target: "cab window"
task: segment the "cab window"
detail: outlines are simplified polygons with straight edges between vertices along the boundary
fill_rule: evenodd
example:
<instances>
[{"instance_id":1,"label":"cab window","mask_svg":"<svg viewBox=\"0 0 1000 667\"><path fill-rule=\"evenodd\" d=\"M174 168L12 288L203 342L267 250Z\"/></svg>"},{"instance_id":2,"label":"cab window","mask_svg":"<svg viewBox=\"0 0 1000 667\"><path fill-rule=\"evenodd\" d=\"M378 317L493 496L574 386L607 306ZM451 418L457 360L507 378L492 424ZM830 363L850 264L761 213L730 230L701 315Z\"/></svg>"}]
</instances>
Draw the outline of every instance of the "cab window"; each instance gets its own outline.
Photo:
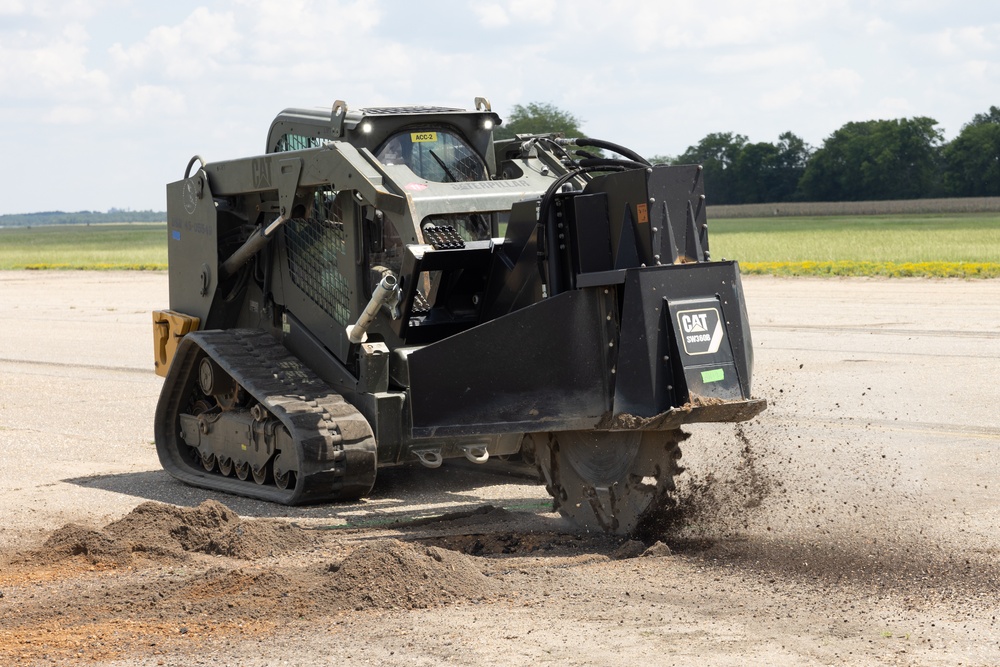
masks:
<instances>
[{"instance_id":1,"label":"cab window","mask_svg":"<svg viewBox=\"0 0 1000 667\"><path fill-rule=\"evenodd\" d=\"M484 162L463 139L450 130L434 129L412 129L398 133L390 137L377 151L376 158L385 165L406 165L417 175L430 181L443 182L483 181L489 179Z\"/></svg>"},{"instance_id":2,"label":"cab window","mask_svg":"<svg viewBox=\"0 0 1000 667\"><path fill-rule=\"evenodd\" d=\"M323 146L332 143L332 140L316 137L310 137L294 134L284 134L278 141L274 147L272 152L279 152L294 151Z\"/></svg>"}]
</instances>

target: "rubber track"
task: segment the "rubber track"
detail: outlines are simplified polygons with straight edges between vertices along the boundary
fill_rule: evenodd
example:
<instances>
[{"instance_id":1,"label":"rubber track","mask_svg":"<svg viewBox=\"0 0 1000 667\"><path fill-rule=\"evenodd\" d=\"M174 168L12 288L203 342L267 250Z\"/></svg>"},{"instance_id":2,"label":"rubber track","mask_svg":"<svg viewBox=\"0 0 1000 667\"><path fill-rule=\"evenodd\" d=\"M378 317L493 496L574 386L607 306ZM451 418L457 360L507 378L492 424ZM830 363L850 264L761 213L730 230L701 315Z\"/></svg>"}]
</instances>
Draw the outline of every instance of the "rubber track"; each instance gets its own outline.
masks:
<instances>
[{"instance_id":1,"label":"rubber track","mask_svg":"<svg viewBox=\"0 0 1000 667\"><path fill-rule=\"evenodd\" d=\"M157 405L155 426L157 450L162 466L175 477L194 486L291 505L354 499L367 495L374 483L376 470L376 443L371 427L364 417L266 331L233 329L221 331L202 331L189 334L179 344ZM252 396L270 410L288 430L298 450L298 470L295 487L283 490L271 485L258 485L250 478L244 481L205 470L185 453L187 445L180 436L179 416L197 385L198 366L204 354L210 356Z\"/></svg>"}]
</instances>

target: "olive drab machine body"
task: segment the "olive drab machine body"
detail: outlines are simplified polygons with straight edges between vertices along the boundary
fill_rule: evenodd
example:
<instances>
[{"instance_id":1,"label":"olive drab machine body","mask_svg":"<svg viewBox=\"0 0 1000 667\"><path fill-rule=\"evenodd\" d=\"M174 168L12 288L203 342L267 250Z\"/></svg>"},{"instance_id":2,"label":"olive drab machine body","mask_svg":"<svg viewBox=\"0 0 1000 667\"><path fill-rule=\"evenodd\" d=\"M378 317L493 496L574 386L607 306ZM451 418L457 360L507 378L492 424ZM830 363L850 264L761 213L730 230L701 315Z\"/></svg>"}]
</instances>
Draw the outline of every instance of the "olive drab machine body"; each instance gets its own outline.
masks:
<instances>
[{"instance_id":1,"label":"olive drab machine body","mask_svg":"<svg viewBox=\"0 0 1000 667\"><path fill-rule=\"evenodd\" d=\"M418 461L431 469L456 456L476 462L519 454L536 465L559 510L585 526L625 534L670 500L684 422L745 421L764 409L764 401L751 398L752 351L738 265L710 258L700 166L653 166L625 147L592 139L534 135L494 142L492 129L501 122L485 99L477 97L475 110L422 107L350 109L340 100L329 110L286 109L272 123L263 155L219 162L193 157L182 179L167 186L170 308L153 313L155 369L166 378L156 412L156 443L161 462L172 475L193 485L291 505L357 498L370 492L379 468Z\"/></svg>"}]
</instances>

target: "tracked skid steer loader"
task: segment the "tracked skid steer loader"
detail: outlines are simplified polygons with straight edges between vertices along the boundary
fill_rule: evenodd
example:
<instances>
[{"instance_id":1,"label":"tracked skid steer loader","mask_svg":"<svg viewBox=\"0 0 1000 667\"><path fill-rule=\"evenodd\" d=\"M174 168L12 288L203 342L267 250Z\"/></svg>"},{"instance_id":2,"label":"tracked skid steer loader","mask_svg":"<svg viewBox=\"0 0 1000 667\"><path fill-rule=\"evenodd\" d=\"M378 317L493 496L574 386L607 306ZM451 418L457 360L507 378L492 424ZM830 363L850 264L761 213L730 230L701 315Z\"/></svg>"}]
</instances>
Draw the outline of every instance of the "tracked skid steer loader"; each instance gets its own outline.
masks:
<instances>
[{"instance_id":1,"label":"tracked skid steer loader","mask_svg":"<svg viewBox=\"0 0 1000 667\"><path fill-rule=\"evenodd\" d=\"M763 410L766 402L751 397L752 346L737 263L711 260L700 166L652 166L638 154L610 142L545 134L493 140L500 119L481 97L473 110L417 107L349 109L341 100L324 110L287 109L273 121L264 154L213 163L194 157L181 180L167 185L170 308L153 313L155 363L165 380L156 411L156 443L161 463L172 475L192 485L287 504L319 503L362 497L372 489L378 468L418 461L430 469L455 456L477 462L520 455L537 466L558 510L585 527L624 535L670 504L685 422L743 422Z\"/></svg>"}]
</instances>

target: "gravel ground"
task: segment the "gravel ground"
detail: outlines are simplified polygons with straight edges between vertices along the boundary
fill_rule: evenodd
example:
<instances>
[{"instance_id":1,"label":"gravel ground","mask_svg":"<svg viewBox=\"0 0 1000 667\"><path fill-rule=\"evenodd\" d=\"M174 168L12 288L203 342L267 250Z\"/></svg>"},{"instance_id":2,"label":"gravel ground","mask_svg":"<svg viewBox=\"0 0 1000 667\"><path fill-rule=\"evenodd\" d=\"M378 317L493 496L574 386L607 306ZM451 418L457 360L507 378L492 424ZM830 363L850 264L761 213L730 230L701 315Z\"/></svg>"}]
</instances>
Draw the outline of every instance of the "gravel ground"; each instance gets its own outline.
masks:
<instances>
[{"instance_id":1,"label":"gravel ground","mask_svg":"<svg viewBox=\"0 0 1000 667\"><path fill-rule=\"evenodd\" d=\"M0 664L192 665L463 664L619 664L624 656L635 664L811 664L1000 665L997 460L1000 436L1000 281L744 279L756 348L755 393L772 402L768 412L742 427L700 425L685 445L681 486L682 519L671 533L641 544L579 533L549 511L545 490L522 470L449 464L436 471L407 468L385 471L366 501L309 508L286 508L185 487L160 470L152 443L152 416L161 381L152 372L150 310L168 303L165 273L0 272L0 502L5 510L0 543Z\"/></svg>"}]
</instances>

